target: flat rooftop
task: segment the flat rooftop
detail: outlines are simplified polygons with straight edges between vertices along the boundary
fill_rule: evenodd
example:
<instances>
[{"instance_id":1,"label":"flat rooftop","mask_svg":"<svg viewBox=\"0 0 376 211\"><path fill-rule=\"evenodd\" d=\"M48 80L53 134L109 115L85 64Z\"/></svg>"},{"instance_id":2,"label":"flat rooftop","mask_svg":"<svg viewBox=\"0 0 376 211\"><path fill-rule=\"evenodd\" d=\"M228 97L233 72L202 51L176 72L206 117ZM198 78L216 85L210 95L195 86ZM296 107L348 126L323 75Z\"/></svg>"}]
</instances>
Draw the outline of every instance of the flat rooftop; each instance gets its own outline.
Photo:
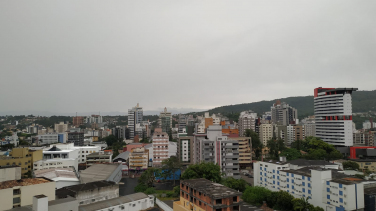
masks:
<instances>
[{"instance_id":1,"label":"flat rooftop","mask_svg":"<svg viewBox=\"0 0 376 211\"><path fill-rule=\"evenodd\" d=\"M79 181L79 179L77 177L76 173L75 173L73 168L56 168L52 169L49 169L35 170L34 173L36 177L44 177L55 181L62 180Z\"/></svg>"},{"instance_id":2,"label":"flat rooftop","mask_svg":"<svg viewBox=\"0 0 376 211\"><path fill-rule=\"evenodd\" d=\"M86 205L79 206L79 210L82 211L93 211L105 209L109 207L111 207L127 203L143 199L147 199L148 197L146 194L142 193L135 193L130 195L122 196L117 198L109 199L107 200L94 203L93 203Z\"/></svg>"},{"instance_id":3,"label":"flat rooftop","mask_svg":"<svg viewBox=\"0 0 376 211\"><path fill-rule=\"evenodd\" d=\"M0 191L1 189L5 189L12 188L18 186L27 186L39 184L51 182L51 181L45 178L28 178L26 179L16 180L12 180L8 181L0 182Z\"/></svg>"},{"instance_id":4,"label":"flat rooftop","mask_svg":"<svg viewBox=\"0 0 376 211\"><path fill-rule=\"evenodd\" d=\"M232 189L218 183L211 182L211 181L206 179L200 178L200 179L183 180L181 183L198 191L210 197L210 198L217 199L230 197L235 196L241 196L242 194L243 193L237 191L237 190Z\"/></svg>"},{"instance_id":5,"label":"flat rooftop","mask_svg":"<svg viewBox=\"0 0 376 211\"><path fill-rule=\"evenodd\" d=\"M105 180L122 164L118 164L112 163L114 164L94 164L88 168L80 172L80 179L82 183L85 183L97 181Z\"/></svg>"}]
</instances>

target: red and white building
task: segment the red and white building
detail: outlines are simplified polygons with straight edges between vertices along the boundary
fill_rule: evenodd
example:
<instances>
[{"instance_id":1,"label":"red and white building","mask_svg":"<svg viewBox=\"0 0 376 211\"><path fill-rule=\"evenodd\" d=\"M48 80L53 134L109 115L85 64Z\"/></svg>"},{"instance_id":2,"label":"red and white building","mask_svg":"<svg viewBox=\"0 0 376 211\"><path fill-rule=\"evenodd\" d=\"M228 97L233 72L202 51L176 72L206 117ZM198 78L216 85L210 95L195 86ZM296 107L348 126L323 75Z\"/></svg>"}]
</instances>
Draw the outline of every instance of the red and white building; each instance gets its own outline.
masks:
<instances>
[{"instance_id":1,"label":"red and white building","mask_svg":"<svg viewBox=\"0 0 376 211\"><path fill-rule=\"evenodd\" d=\"M357 88L324 88L320 87L315 89L314 90L314 110L316 121L316 137L320 138L324 141L330 144L337 146L353 146L352 115L352 92L358 90Z\"/></svg>"}]
</instances>

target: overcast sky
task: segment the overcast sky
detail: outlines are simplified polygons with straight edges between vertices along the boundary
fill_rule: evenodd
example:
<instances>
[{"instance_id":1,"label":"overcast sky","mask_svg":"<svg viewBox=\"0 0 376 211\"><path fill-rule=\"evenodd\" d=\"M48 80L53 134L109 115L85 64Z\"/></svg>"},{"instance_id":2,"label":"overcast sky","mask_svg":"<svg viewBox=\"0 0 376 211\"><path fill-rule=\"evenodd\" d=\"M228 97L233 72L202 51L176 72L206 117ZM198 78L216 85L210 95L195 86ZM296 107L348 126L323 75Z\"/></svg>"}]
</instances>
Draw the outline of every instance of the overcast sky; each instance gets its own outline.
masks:
<instances>
[{"instance_id":1,"label":"overcast sky","mask_svg":"<svg viewBox=\"0 0 376 211\"><path fill-rule=\"evenodd\" d=\"M376 1L315 0L311 1L260 1L217 1L180 1L70 0L55 1L1 0L0 5L0 114L69 114L92 112L110 113L123 112L139 103L146 111L156 111L166 107L182 111L211 108L224 105L244 103L294 96L313 95L313 89L319 86L328 87L356 87L362 90L374 90L376 71Z\"/></svg>"}]
</instances>

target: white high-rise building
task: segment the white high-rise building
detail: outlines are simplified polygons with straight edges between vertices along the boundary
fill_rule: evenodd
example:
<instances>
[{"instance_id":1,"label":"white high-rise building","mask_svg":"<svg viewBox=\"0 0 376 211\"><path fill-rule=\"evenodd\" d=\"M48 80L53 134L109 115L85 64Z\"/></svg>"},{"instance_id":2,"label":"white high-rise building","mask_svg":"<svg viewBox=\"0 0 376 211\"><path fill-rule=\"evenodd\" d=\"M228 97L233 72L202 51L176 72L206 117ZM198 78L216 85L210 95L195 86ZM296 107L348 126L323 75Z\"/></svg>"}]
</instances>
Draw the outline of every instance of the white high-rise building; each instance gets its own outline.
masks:
<instances>
[{"instance_id":1,"label":"white high-rise building","mask_svg":"<svg viewBox=\"0 0 376 211\"><path fill-rule=\"evenodd\" d=\"M325 88L319 87L314 90L314 110L316 121L316 137L320 138L324 141L330 144L337 146L353 146L352 123L352 92L358 90L357 88Z\"/></svg>"},{"instance_id":2,"label":"white high-rise building","mask_svg":"<svg viewBox=\"0 0 376 211\"><path fill-rule=\"evenodd\" d=\"M129 133L130 139L134 139L135 134L136 136L135 130L136 132L136 125L140 123L143 119L143 108L139 106L139 103L136 104L138 105L132 108L133 109L128 109L128 123Z\"/></svg>"}]
</instances>

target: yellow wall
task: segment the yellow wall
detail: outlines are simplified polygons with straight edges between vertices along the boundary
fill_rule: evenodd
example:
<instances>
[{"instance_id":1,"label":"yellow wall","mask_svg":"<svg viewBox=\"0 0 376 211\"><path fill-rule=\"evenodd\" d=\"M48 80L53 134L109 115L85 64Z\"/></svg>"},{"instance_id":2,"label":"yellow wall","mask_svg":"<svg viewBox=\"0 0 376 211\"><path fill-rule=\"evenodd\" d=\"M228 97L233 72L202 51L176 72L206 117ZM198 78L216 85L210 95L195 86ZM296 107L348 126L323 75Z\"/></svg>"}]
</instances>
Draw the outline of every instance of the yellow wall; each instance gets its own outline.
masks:
<instances>
[{"instance_id":1,"label":"yellow wall","mask_svg":"<svg viewBox=\"0 0 376 211\"><path fill-rule=\"evenodd\" d=\"M361 170L366 169L367 169L373 172L376 172L376 162L360 162L354 161L358 163Z\"/></svg>"},{"instance_id":2,"label":"yellow wall","mask_svg":"<svg viewBox=\"0 0 376 211\"><path fill-rule=\"evenodd\" d=\"M48 197L48 201L55 200L55 189L56 185L55 182L50 182L46 183L43 183L35 185L25 186L23 186L19 189L21 189L21 206L31 205L33 201L33 196L42 194Z\"/></svg>"},{"instance_id":3,"label":"yellow wall","mask_svg":"<svg viewBox=\"0 0 376 211\"><path fill-rule=\"evenodd\" d=\"M32 159L32 163L36 162L37 161L42 160L43 156L43 152L42 150L38 150L36 151L32 151L30 152Z\"/></svg>"},{"instance_id":4,"label":"yellow wall","mask_svg":"<svg viewBox=\"0 0 376 211\"><path fill-rule=\"evenodd\" d=\"M16 165L21 167L21 173L24 174L31 170L33 163L31 163L31 157L26 157L22 158L18 158L8 159L0 160L0 166L11 165ZM30 166L30 168L27 167Z\"/></svg>"},{"instance_id":5,"label":"yellow wall","mask_svg":"<svg viewBox=\"0 0 376 211\"><path fill-rule=\"evenodd\" d=\"M28 148L13 148L11 154L10 152L10 156L15 157L26 157L28 154Z\"/></svg>"}]
</instances>

